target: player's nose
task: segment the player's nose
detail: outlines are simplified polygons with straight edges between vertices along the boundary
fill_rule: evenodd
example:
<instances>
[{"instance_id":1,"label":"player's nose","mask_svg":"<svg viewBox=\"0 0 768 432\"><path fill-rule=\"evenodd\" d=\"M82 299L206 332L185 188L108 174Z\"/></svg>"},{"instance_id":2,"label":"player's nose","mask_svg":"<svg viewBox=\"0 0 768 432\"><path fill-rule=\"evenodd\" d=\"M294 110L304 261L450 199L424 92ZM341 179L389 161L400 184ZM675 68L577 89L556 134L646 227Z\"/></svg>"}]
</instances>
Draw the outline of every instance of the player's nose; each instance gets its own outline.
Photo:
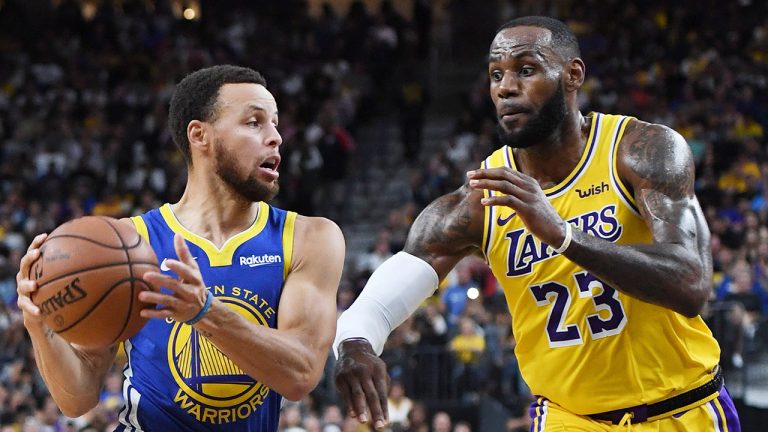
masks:
<instances>
[{"instance_id":1,"label":"player's nose","mask_svg":"<svg viewBox=\"0 0 768 432\"><path fill-rule=\"evenodd\" d=\"M520 82L517 78L515 73L505 72L502 78L497 87L497 94L500 98L504 98L516 96L520 94Z\"/></svg>"},{"instance_id":2,"label":"player's nose","mask_svg":"<svg viewBox=\"0 0 768 432\"><path fill-rule=\"evenodd\" d=\"M283 140L279 132L274 124L270 124L267 133L265 137L265 144L269 146L279 146L282 144Z\"/></svg>"}]
</instances>

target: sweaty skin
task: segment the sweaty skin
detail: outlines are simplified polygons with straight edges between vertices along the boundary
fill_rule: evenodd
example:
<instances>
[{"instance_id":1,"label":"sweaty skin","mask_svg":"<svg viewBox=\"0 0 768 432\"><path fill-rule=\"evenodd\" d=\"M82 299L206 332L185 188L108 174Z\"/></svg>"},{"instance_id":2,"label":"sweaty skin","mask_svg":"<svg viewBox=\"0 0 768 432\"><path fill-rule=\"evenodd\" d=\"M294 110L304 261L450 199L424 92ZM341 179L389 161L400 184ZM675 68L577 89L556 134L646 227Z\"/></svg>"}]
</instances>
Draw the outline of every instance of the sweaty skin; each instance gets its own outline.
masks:
<instances>
[{"instance_id":1,"label":"sweaty skin","mask_svg":"<svg viewBox=\"0 0 768 432\"><path fill-rule=\"evenodd\" d=\"M517 171L507 168L480 169L468 172L468 183L454 192L438 198L422 211L411 227L404 250L431 265L441 280L464 256L482 251L484 209L488 206L506 206L513 210L529 231L541 241L556 247L564 243L566 223L549 202L542 189L561 183L576 166L584 151L590 122L578 110L577 91L584 82L585 68L582 59L562 57L563 50L552 48L552 35L548 29L521 26L504 29L494 39L489 54L490 96L496 108L501 131L513 149ZM633 120L628 123L618 148L617 169L619 177L628 186L653 237L652 244L618 245L574 229L571 245L561 254L622 293L691 317L698 315L707 298L712 266L708 227L693 190L694 164L688 145L678 133L664 126ZM377 389L386 388L386 369L366 340L342 341L335 373L337 385L352 415L364 422L371 418L378 430L386 423L386 394ZM563 121L538 134L526 134L528 127L534 124L558 89L562 89L566 109ZM520 137L537 137L536 142L519 142ZM485 199L483 190L499 192Z\"/></svg>"}]
</instances>

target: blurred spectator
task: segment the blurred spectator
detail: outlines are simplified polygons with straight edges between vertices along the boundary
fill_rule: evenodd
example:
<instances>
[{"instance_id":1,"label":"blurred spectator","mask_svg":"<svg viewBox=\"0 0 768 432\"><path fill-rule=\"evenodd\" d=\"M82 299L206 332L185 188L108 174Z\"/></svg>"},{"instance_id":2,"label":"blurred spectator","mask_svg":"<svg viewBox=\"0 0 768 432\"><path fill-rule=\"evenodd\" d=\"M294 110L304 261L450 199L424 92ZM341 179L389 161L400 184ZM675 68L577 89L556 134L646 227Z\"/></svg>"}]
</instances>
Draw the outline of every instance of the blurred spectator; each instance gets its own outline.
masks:
<instances>
[{"instance_id":1,"label":"blurred spectator","mask_svg":"<svg viewBox=\"0 0 768 432\"><path fill-rule=\"evenodd\" d=\"M358 271L369 275L392 255L390 247L390 235L388 231L382 229L379 233L371 251L359 257L359 260L357 265Z\"/></svg>"},{"instance_id":2,"label":"blurred spectator","mask_svg":"<svg viewBox=\"0 0 768 432\"><path fill-rule=\"evenodd\" d=\"M119 411L122 407L124 402L122 388L122 376L118 371L113 371L108 374L106 379L104 388L101 393L99 399L100 403L104 405L108 409L114 411Z\"/></svg>"},{"instance_id":3,"label":"blurred spectator","mask_svg":"<svg viewBox=\"0 0 768 432\"><path fill-rule=\"evenodd\" d=\"M292 404L284 407L281 412L279 426L279 431L284 432L307 432L302 426L302 418L299 406Z\"/></svg>"},{"instance_id":4,"label":"blurred spectator","mask_svg":"<svg viewBox=\"0 0 768 432\"><path fill-rule=\"evenodd\" d=\"M390 425L394 431L402 431L408 429L409 426L408 415L413 407L413 402L405 394L405 390L402 383L396 380L390 383L389 395L387 401L389 420Z\"/></svg>"},{"instance_id":5,"label":"blurred spectator","mask_svg":"<svg viewBox=\"0 0 768 432\"><path fill-rule=\"evenodd\" d=\"M448 286L443 292L441 297L448 328L450 332L455 331L458 325L460 317L464 314L468 298L468 290L473 287L477 289L478 284L472 278L471 270L465 262L458 264L454 270L456 277L456 281Z\"/></svg>"},{"instance_id":6,"label":"blurred spectator","mask_svg":"<svg viewBox=\"0 0 768 432\"><path fill-rule=\"evenodd\" d=\"M479 330L477 325L470 317L463 317L459 324L459 333L449 341L449 349L455 356L456 361L453 374L453 379L457 381L458 385L465 397L476 400L482 377L482 372L481 357L486 347L484 335Z\"/></svg>"},{"instance_id":7,"label":"blurred spectator","mask_svg":"<svg viewBox=\"0 0 768 432\"><path fill-rule=\"evenodd\" d=\"M279 206L309 214L321 214L352 225L347 208L351 176L364 169L370 155L357 152L357 134L373 118L389 121L404 149L404 161L413 165L405 174L405 202L390 211L386 220L364 220L384 226L368 253L349 256L356 265L339 291L338 306L345 309L373 270L391 254L399 251L415 215L434 198L463 184L467 167L473 168L497 144L493 109L487 98L487 75L455 55L467 51L467 31L472 3L415 0L410 21L386 0L370 11L362 1L353 1L346 13L324 2L317 17L307 13L308 2L275 3L257 10L250 2L230 1L227 8L204 7L204 19L186 21L166 2L122 2L120 9L102 1L86 15L80 7L94 2L0 2L4 62L0 62L0 429L112 430L120 397L118 372L110 375L101 404L82 419L51 421L56 414L34 369L31 348L15 304L15 277L19 260L32 236L87 213L126 217L177 199L184 185L183 163L174 149L166 126L167 104L177 79L197 68L217 63L238 63L263 71L282 106L280 128L284 139ZM729 388L742 405L745 431L764 429L768 407L768 335L764 314L768 309L768 92L768 3L755 1L721 2L710 8L689 0L609 7L571 8L568 2L507 1L488 19L491 30L505 15L550 14L562 17L578 34L586 63L592 65L580 96L583 111L621 112L674 127L688 140L696 165L696 191L710 225L715 276L707 320L721 344ZM474 339L484 331L485 353L479 356L478 374L495 378L473 390L497 396L513 411L507 430L528 430L524 404L531 396L517 369L508 312L492 276L471 263L442 292L443 316L437 294L394 334L383 355L408 387L418 380L440 390L429 400L430 406L460 396L449 373L427 374L448 365L451 354L447 326L455 330L461 316L476 320ZM368 430L343 417L329 395L334 386L325 385L315 401L285 407L294 430ZM408 390L414 404L408 416L412 432L429 430L422 395ZM456 113L432 115L430 100L448 100L457 86L463 91ZM488 40L470 50L473 58L484 53ZM437 366L414 364L413 358L432 358ZM479 287L480 297L470 301L467 288ZM362 185L372 201L381 198L367 185ZM447 133L436 134L443 122ZM464 351L473 360L477 351Z\"/></svg>"},{"instance_id":8,"label":"blurred spectator","mask_svg":"<svg viewBox=\"0 0 768 432\"><path fill-rule=\"evenodd\" d=\"M439 411L433 416L432 423L432 432L451 432L452 421L450 416L447 412Z\"/></svg>"},{"instance_id":9,"label":"blurred spectator","mask_svg":"<svg viewBox=\"0 0 768 432\"><path fill-rule=\"evenodd\" d=\"M471 428L470 424L464 421L460 421L455 424L455 425L453 429L453 432L472 432L472 428Z\"/></svg>"}]
</instances>

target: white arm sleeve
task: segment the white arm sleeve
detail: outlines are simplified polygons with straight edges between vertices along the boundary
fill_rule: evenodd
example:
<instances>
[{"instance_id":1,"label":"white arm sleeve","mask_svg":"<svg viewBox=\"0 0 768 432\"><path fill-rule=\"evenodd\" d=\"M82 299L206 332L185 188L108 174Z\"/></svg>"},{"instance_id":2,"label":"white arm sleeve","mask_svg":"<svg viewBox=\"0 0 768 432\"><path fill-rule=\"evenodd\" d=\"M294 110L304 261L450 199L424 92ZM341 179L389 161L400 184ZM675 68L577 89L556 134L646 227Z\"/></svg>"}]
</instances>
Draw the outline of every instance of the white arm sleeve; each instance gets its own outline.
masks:
<instances>
[{"instance_id":1,"label":"white arm sleeve","mask_svg":"<svg viewBox=\"0 0 768 432\"><path fill-rule=\"evenodd\" d=\"M385 342L391 331L404 322L418 307L423 301L434 293L439 283L438 275L430 265L421 259L404 252L399 252L384 262L375 270L358 298L338 319L336 335L333 346L334 354L338 359L338 347L342 341L352 338L363 338L369 341L378 356L382 353Z\"/></svg>"}]
</instances>

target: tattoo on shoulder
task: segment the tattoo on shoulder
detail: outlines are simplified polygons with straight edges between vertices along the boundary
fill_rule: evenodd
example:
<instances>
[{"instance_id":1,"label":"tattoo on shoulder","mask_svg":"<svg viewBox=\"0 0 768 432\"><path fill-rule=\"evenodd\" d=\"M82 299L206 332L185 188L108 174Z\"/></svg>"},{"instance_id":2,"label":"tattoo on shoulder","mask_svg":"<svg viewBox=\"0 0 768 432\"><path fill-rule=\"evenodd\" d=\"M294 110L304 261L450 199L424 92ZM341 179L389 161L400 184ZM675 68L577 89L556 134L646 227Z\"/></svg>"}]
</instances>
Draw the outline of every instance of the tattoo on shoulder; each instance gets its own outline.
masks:
<instances>
[{"instance_id":1,"label":"tattoo on shoulder","mask_svg":"<svg viewBox=\"0 0 768 432\"><path fill-rule=\"evenodd\" d=\"M441 197L432 203L420 214L411 230L405 249L414 255L422 258L431 263L436 256L443 255L452 255L471 252L478 247L482 237L482 216L478 221L472 208L471 201L467 199L470 192L463 188L455 192Z\"/></svg>"},{"instance_id":2,"label":"tattoo on shoulder","mask_svg":"<svg viewBox=\"0 0 768 432\"><path fill-rule=\"evenodd\" d=\"M653 189L673 199L683 198L693 194L694 175L694 168L688 147L684 139L672 129L659 125L643 123L638 123L628 133L625 151L625 160L630 164L636 178L633 187L643 189ZM635 194L637 198L640 190L635 190Z\"/></svg>"}]
</instances>

